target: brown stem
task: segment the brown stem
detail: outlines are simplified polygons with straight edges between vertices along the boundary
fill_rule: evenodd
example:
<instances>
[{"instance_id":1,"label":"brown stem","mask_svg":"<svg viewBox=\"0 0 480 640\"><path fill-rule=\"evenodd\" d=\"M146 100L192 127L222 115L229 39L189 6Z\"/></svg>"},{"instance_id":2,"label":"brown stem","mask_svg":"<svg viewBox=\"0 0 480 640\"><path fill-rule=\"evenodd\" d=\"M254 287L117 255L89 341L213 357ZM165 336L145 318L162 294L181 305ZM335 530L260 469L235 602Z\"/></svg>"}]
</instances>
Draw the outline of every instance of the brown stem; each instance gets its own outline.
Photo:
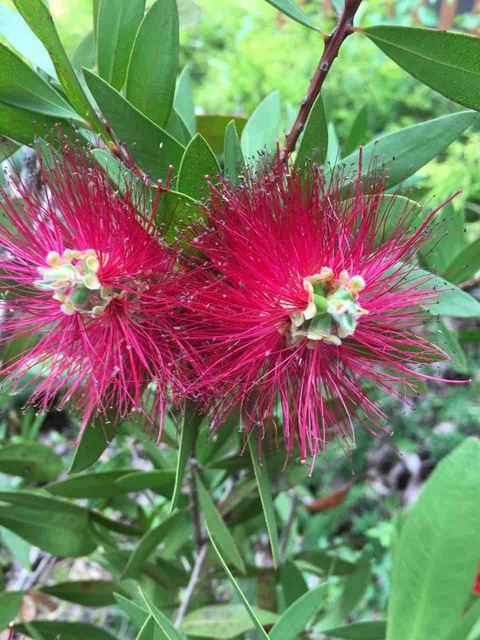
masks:
<instances>
[{"instance_id":1,"label":"brown stem","mask_svg":"<svg viewBox=\"0 0 480 640\"><path fill-rule=\"evenodd\" d=\"M339 17L337 25L331 34L325 38L325 44L322 56L318 66L312 78L306 95L302 103L294 123L286 137L283 155L283 160L287 159L289 155L294 150L299 137L305 126L306 121L315 101L321 90L322 86L343 42L352 32L353 19L362 1L363 0L345 0L345 5L343 10Z\"/></svg>"}]
</instances>

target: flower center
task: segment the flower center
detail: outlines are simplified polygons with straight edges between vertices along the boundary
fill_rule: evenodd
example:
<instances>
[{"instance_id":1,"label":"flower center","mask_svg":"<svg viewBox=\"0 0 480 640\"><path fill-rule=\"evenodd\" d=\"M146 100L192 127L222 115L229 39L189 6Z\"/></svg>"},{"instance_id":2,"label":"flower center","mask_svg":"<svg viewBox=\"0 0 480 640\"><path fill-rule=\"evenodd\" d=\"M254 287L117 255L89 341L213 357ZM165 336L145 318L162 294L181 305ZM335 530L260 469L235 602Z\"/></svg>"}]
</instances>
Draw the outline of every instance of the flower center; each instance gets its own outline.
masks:
<instances>
[{"instance_id":1,"label":"flower center","mask_svg":"<svg viewBox=\"0 0 480 640\"><path fill-rule=\"evenodd\" d=\"M304 285L309 294L309 301L307 307L302 311L295 311L290 315L291 323L289 330L289 338L292 344L302 340L307 340L307 346L313 348L316 341L322 341L339 346L343 339L354 334L357 324L358 318L369 313L358 304L359 293L365 288L365 280L359 275L350 276L346 269L340 273L338 279L334 278L333 269L323 266L320 272L304 279Z\"/></svg>"},{"instance_id":2,"label":"flower center","mask_svg":"<svg viewBox=\"0 0 480 640\"><path fill-rule=\"evenodd\" d=\"M96 316L103 315L106 308L114 296L113 288L108 286L102 286L97 275L100 268L100 259L95 250L91 249L81 251L66 249L61 256L57 251L50 251L46 258L47 267L38 267L38 271L41 277L34 282L35 287L40 290L53 292L53 298L58 301L62 312L67 315L72 315L76 313L88 314ZM109 257L105 255L104 262Z\"/></svg>"}]
</instances>

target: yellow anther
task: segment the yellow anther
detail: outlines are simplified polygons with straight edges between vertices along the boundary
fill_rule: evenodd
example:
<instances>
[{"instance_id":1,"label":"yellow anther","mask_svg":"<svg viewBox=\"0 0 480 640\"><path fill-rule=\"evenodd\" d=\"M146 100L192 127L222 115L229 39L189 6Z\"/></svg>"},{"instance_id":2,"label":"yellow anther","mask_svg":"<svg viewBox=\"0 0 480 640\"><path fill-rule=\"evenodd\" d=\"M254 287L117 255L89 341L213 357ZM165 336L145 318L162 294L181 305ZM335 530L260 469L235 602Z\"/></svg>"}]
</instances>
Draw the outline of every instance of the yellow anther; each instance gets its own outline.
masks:
<instances>
[{"instance_id":1,"label":"yellow anther","mask_svg":"<svg viewBox=\"0 0 480 640\"><path fill-rule=\"evenodd\" d=\"M47 255L46 260L47 264L51 267L55 267L60 265L61 263L61 257L59 253L55 251L50 251Z\"/></svg>"}]
</instances>

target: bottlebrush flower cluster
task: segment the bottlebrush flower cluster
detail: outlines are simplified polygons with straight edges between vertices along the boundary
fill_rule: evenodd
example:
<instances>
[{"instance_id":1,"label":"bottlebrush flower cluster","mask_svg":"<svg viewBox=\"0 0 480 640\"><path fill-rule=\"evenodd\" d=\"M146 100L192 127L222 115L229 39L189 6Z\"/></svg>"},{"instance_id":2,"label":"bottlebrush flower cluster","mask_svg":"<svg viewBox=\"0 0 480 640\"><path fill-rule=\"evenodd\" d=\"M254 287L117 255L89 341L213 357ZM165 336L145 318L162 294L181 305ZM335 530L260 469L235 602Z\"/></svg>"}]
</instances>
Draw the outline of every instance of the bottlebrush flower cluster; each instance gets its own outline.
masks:
<instances>
[{"instance_id":1,"label":"bottlebrush flower cluster","mask_svg":"<svg viewBox=\"0 0 480 640\"><path fill-rule=\"evenodd\" d=\"M35 399L46 408L54 399L81 412L83 431L93 417L121 420L147 403L149 421L160 426L167 406L173 399L191 398L202 411L212 413L212 428L219 428L233 410L239 408L244 430L272 441L280 430L289 455L298 447L301 459L315 458L333 437L354 438L354 422L377 434L386 418L370 397L372 388L400 397L415 392L414 378L426 377L417 367L446 358L442 352L420 334L424 307L434 303L438 294L425 279L413 279L409 262L428 237L433 211L413 231L409 225L411 212L406 208L392 226L390 215L396 197L385 197L386 177L382 172L351 181L334 172L328 180L318 167L303 174L281 162L267 163L256 173L247 173L238 186L222 180L212 187L204 220L184 233L189 245L180 252L164 244L154 228L154 210L135 204L130 188L120 197L102 170L66 146L52 167L42 163L43 201L22 184L15 202L4 193L2 208L8 222L0 226L0 266L6 298L0 338L4 343L13 336L25 341L20 357L3 363L2 373L15 388L21 388L26 373L35 371Z\"/></svg>"}]
</instances>

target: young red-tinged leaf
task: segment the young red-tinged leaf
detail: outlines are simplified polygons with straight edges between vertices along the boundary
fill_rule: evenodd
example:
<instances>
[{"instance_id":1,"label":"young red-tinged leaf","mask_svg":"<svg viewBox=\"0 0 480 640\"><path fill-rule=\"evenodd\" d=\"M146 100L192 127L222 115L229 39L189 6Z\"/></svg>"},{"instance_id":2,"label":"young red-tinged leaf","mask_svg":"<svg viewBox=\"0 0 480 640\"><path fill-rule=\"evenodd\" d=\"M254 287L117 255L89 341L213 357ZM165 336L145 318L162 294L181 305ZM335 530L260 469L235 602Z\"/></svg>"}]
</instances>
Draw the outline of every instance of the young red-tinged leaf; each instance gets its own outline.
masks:
<instances>
[{"instance_id":1,"label":"young red-tinged leaf","mask_svg":"<svg viewBox=\"0 0 480 640\"><path fill-rule=\"evenodd\" d=\"M480 41L478 37L456 32L448 32L425 28L382 25L367 28L361 31L396 63L418 80L459 104L480 111Z\"/></svg>"},{"instance_id":2,"label":"young red-tinged leaf","mask_svg":"<svg viewBox=\"0 0 480 640\"><path fill-rule=\"evenodd\" d=\"M220 552L207 526L207 532L213 547L226 573L229 578L235 592L245 608L257 631L260 639L267 640L269 637L248 601L220 553Z\"/></svg>"},{"instance_id":3,"label":"young red-tinged leaf","mask_svg":"<svg viewBox=\"0 0 480 640\"><path fill-rule=\"evenodd\" d=\"M126 84L126 97L136 108L161 127L166 125L173 103L177 72L179 40L179 20L176 0L156 0L147 12L141 23L136 36L132 51L128 68Z\"/></svg>"},{"instance_id":4,"label":"young red-tinged leaf","mask_svg":"<svg viewBox=\"0 0 480 640\"><path fill-rule=\"evenodd\" d=\"M272 552L272 558L276 569L279 563L279 551L278 532L275 513L272 496L272 490L268 474L267 464L265 458L260 463L258 449L254 443L254 439L249 438L249 447L256 480L269 536L270 544Z\"/></svg>"},{"instance_id":5,"label":"young red-tinged leaf","mask_svg":"<svg viewBox=\"0 0 480 640\"><path fill-rule=\"evenodd\" d=\"M121 89L125 81L131 51L138 28L144 16L145 6L145 0L101 0L99 4L97 30L97 50L99 75L103 78L117 90Z\"/></svg>"},{"instance_id":6,"label":"young red-tinged leaf","mask_svg":"<svg viewBox=\"0 0 480 640\"><path fill-rule=\"evenodd\" d=\"M422 640L444 637L459 621L475 580L480 552L480 512L478 508L480 497L480 441L473 437L467 439L439 463L403 524L393 558L391 591L389 600L387 640Z\"/></svg>"},{"instance_id":7,"label":"young red-tinged leaf","mask_svg":"<svg viewBox=\"0 0 480 640\"><path fill-rule=\"evenodd\" d=\"M196 473L196 483L200 505L208 527L223 555L228 561L235 565L238 570L244 573L245 567L241 556L234 539L203 483L199 475Z\"/></svg>"},{"instance_id":8,"label":"young red-tinged leaf","mask_svg":"<svg viewBox=\"0 0 480 640\"><path fill-rule=\"evenodd\" d=\"M201 200L208 197L209 191L206 176L213 180L221 171L220 166L212 149L202 135L197 134L190 142L186 148L180 166L177 184L178 191L196 200Z\"/></svg>"}]
</instances>

